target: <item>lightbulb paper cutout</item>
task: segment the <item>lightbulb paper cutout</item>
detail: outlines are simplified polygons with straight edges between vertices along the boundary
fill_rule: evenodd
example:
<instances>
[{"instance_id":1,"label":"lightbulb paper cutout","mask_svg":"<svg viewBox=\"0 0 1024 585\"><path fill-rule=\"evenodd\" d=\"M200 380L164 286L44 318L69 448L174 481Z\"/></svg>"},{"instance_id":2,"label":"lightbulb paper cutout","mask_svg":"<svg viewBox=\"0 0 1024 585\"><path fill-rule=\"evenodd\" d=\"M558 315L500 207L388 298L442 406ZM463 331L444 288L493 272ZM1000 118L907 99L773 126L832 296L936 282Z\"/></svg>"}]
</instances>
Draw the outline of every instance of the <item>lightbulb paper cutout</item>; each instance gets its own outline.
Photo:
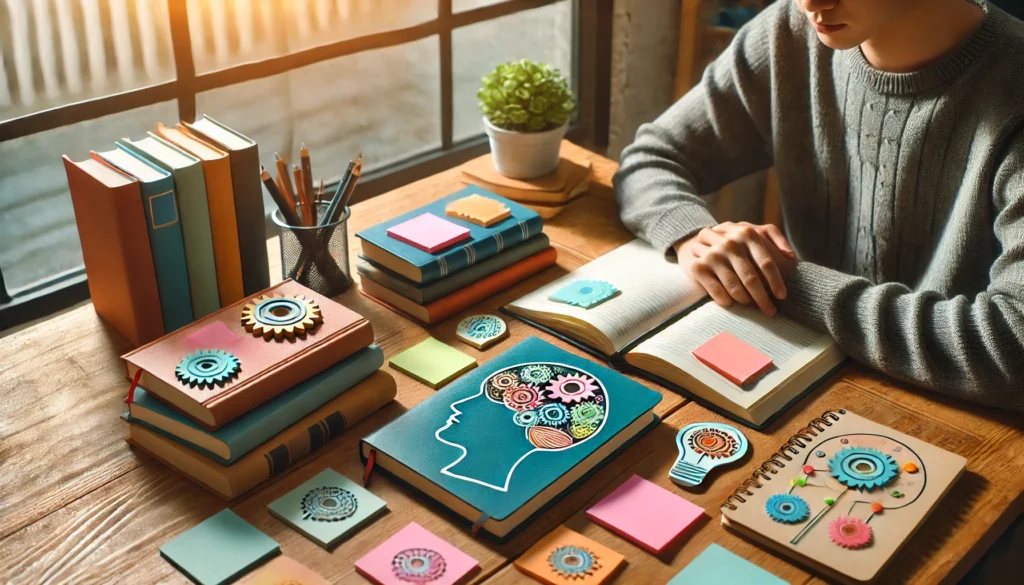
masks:
<instances>
[{"instance_id":1,"label":"lightbulb paper cutout","mask_svg":"<svg viewBox=\"0 0 1024 585\"><path fill-rule=\"evenodd\" d=\"M679 456L669 472L670 479L680 486L691 487L698 485L703 481L709 471L717 467L730 464L742 458L748 448L748 440L737 428L724 424L708 422L691 424L681 429L677 435L676 440Z\"/></svg>"}]
</instances>

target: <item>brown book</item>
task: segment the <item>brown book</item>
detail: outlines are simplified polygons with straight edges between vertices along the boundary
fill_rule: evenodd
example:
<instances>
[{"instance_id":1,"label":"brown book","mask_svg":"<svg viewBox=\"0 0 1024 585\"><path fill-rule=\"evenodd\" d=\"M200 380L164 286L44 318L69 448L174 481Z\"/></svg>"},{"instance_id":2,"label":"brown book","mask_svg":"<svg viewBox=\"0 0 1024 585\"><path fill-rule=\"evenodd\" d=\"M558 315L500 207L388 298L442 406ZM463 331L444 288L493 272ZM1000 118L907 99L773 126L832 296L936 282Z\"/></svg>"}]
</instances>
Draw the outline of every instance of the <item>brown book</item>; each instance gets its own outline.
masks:
<instances>
[{"instance_id":1,"label":"brown book","mask_svg":"<svg viewBox=\"0 0 1024 585\"><path fill-rule=\"evenodd\" d=\"M396 383L389 373L379 371L322 406L252 451L230 466L226 466L163 435L136 424L130 424L129 444L142 450L226 500L233 500L263 483L295 467L296 463L394 399L396 395Z\"/></svg>"},{"instance_id":2,"label":"brown book","mask_svg":"<svg viewBox=\"0 0 1024 585\"><path fill-rule=\"evenodd\" d=\"M155 271L139 183L131 177L92 159L76 162L63 158L79 233L90 294L96 312L136 346L147 343L163 335L164 331Z\"/></svg>"},{"instance_id":3,"label":"brown book","mask_svg":"<svg viewBox=\"0 0 1024 585\"><path fill-rule=\"evenodd\" d=\"M130 379L142 369L140 384L151 393L210 430L214 430L372 343L374 330L368 320L343 306L293 281L288 280L227 307L123 356ZM284 301L265 304L266 297L285 297Z\"/></svg>"}]
</instances>

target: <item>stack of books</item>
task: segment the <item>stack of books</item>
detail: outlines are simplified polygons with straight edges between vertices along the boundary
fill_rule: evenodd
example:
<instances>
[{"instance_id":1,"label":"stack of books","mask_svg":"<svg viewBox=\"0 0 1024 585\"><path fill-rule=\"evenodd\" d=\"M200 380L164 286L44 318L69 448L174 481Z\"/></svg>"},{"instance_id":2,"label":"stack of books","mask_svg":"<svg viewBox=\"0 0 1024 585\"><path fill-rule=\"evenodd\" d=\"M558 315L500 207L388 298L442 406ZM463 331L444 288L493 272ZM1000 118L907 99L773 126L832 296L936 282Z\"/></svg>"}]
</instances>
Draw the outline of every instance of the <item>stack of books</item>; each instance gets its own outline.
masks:
<instances>
[{"instance_id":1,"label":"stack of books","mask_svg":"<svg viewBox=\"0 0 1024 585\"><path fill-rule=\"evenodd\" d=\"M362 253L357 266L364 295L423 324L437 323L490 296L554 264L558 255L542 231L543 221L538 213L515 202L478 187L470 186L437 201L356 234L361 241Z\"/></svg>"},{"instance_id":2,"label":"stack of books","mask_svg":"<svg viewBox=\"0 0 1024 585\"><path fill-rule=\"evenodd\" d=\"M173 128L161 125L140 139L117 141L111 149L90 153L90 158L79 162L63 157L81 242L90 293L96 312L138 347L270 286L258 149L254 141L207 116L192 123L183 123Z\"/></svg>"},{"instance_id":3,"label":"stack of books","mask_svg":"<svg viewBox=\"0 0 1024 585\"><path fill-rule=\"evenodd\" d=\"M461 167L461 178L464 183L480 186L502 196L515 201L536 212L544 219L550 219L561 213L571 201L584 194L587 190L592 173L592 165L589 159L582 157L573 157L569 149L563 148L559 167L553 173L535 179L525 180L511 179L499 174L494 167L491 155L484 155L468 162Z\"/></svg>"},{"instance_id":4,"label":"stack of books","mask_svg":"<svg viewBox=\"0 0 1024 585\"><path fill-rule=\"evenodd\" d=\"M388 373L378 371L384 363L383 351L375 344L372 326L364 317L290 280L218 311L186 327L122 356L133 384L128 396L128 412L122 416L129 422L129 444L153 456L226 500L232 500L292 467L296 462L394 399L397 385Z\"/></svg>"}]
</instances>

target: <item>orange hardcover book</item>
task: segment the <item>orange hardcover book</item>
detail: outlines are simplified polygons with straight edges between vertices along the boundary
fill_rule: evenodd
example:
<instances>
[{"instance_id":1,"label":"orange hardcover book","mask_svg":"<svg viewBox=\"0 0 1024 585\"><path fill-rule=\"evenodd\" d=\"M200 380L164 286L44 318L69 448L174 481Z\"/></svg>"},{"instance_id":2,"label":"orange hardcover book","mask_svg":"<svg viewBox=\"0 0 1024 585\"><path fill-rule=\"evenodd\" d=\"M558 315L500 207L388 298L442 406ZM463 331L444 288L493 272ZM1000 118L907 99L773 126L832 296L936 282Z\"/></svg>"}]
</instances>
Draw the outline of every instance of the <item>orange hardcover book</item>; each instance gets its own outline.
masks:
<instances>
[{"instance_id":1,"label":"orange hardcover book","mask_svg":"<svg viewBox=\"0 0 1024 585\"><path fill-rule=\"evenodd\" d=\"M210 219L220 305L226 306L239 300L244 296L242 278L241 260L232 183L230 162L227 153L197 138L181 125L175 128L157 124L157 132L160 136L199 159L203 170Z\"/></svg>"},{"instance_id":2,"label":"orange hardcover book","mask_svg":"<svg viewBox=\"0 0 1024 585\"><path fill-rule=\"evenodd\" d=\"M526 258L451 294L426 305L421 305L369 279L360 277L361 291L367 297L397 312L404 314L425 325L437 323L496 293L512 286L520 281L553 265L557 260L557 251L551 246L544 250Z\"/></svg>"},{"instance_id":3,"label":"orange hardcover book","mask_svg":"<svg viewBox=\"0 0 1024 585\"><path fill-rule=\"evenodd\" d=\"M91 159L76 163L64 155L63 159L79 233L90 294L96 312L136 346L147 343L163 335L164 331L155 272L140 187L136 180L104 164Z\"/></svg>"},{"instance_id":4,"label":"orange hardcover book","mask_svg":"<svg viewBox=\"0 0 1024 585\"><path fill-rule=\"evenodd\" d=\"M214 430L372 343L374 336L370 321L347 308L293 281L289 280L235 303L123 356L130 379L141 369L140 384L149 392L182 412L207 429Z\"/></svg>"}]
</instances>

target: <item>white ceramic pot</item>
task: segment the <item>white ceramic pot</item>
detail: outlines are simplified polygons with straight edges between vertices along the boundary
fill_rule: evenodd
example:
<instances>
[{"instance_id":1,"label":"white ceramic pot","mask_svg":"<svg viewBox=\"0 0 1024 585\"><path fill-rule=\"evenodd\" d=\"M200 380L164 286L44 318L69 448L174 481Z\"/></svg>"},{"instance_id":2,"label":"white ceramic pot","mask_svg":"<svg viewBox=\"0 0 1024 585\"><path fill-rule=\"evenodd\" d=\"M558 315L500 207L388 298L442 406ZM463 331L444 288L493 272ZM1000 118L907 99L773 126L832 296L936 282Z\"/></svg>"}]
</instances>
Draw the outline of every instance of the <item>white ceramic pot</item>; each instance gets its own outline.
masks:
<instances>
[{"instance_id":1,"label":"white ceramic pot","mask_svg":"<svg viewBox=\"0 0 1024 585\"><path fill-rule=\"evenodd\" d=\"M555 171L559 164L560 144L567 131L568 122L560 127L541 132L527 133L505 130L492 125L485 116L484 122L489 139L493 161L497 171L508 178L519 179L531 179L546 175Z\"/></svg>"}]
</instances>

